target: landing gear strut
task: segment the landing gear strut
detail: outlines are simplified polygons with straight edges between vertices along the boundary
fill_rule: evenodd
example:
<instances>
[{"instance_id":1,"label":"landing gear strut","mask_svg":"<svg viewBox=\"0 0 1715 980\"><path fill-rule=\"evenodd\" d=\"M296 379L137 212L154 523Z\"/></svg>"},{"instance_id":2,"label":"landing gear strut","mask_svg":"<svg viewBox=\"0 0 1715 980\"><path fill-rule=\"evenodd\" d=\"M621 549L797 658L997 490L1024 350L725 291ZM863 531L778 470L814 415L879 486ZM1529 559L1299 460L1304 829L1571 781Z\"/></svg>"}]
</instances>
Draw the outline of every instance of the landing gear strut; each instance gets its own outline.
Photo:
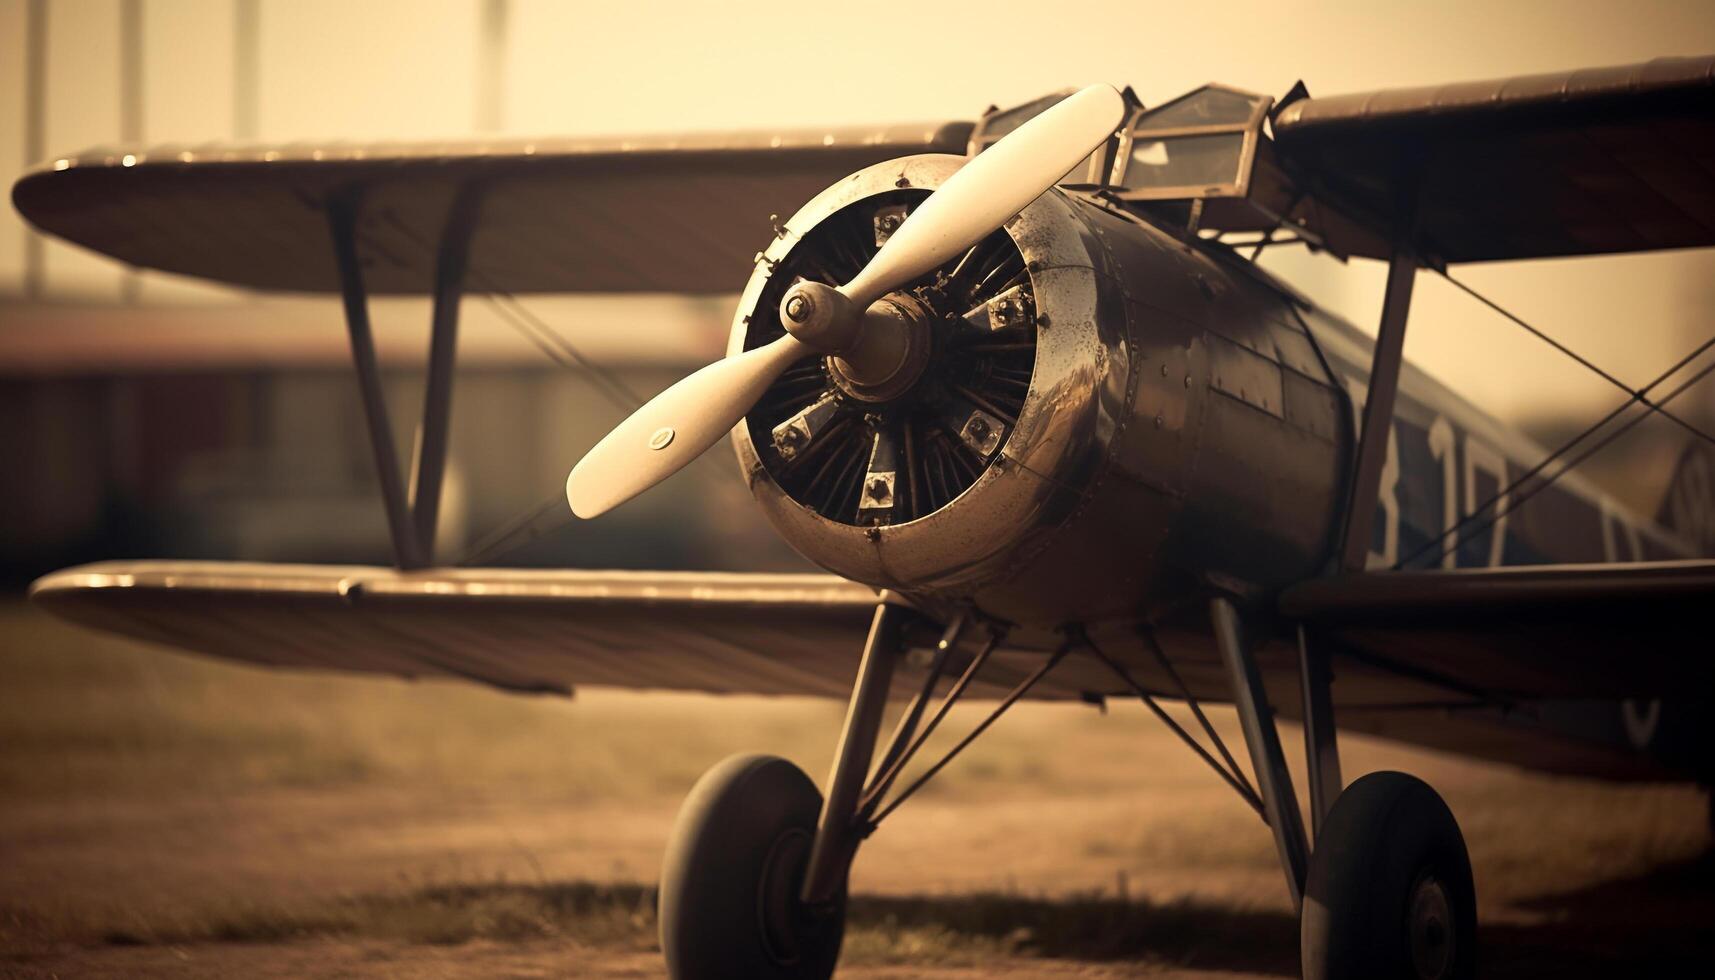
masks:
<instances>
[{"instance_id":1,"label":"landing gear strut","mask_svg":"<svg viewBox=\"0 0 1715 980\"><path fill-rule=\"evenodd\" d=\"M821 980L832 975L843 935L847 871L861 836L854 821L905 628L913 612L884 598L872 621L825 800L807 775L787 760L766 756L737 756L720 763L700 780L680 810L664 862L660 896L660 938L670 975L678 980L733 977Z\"/></svg>"},{"instance_id":2,"label":"landing gear strut","mask_svg":"<svg viewBox=\"0 0 1715 980\"><path fill-rule=\"evenodd\" d=\"M1330 693L1331 677L1325 652L1300 631L1301 677L1315 845L1308 853L1296 801L1267 698L1236 606L1222 597L1211 602L1212 621L1263 797L1265 816L1274 832L1294 902L1300 909L1301 961L1305 980L1359 980L1365 978L1420 980L1461 980L1475 975L1475 889L1466 848L1454 817L1439 796L1423 781L1398 772L1373 772L1341 790Z\"/></svg>"},{"instance_id":3,"label":"landing gear strut","mask_svg":"<svg viewBox=\"0 0 1715 980\"><path fill-rule=\"evenodd\" d=\"M1020 680L977 727L904 788L890 794L897 779L975 679L1005 634L994 627L932 713L924 712L950 665L969 618L959 615L945 629L921 687L906 708L873 774L871 764L895 662L904 648L905 630L918 615L885 592L869 633L824 802L807 776L790 763L774 757L742 756L727 760L703 777L680 812L664 865L660 902L660 934L671 977L678 978L744 977L825 980L833 971L842 936L848 868L861 841L1059 663L1068 650L1064 646Z\"/></svg>"},{"instance_id":4,"label":"landing gear strut","mask_svg":"<svg viewBox=\"0 0 1715 980\"><path fill-rule=\"evenodd\" d=\"M1267 693L1237 606L1227 597L1211 600L1211 626L1230 681L1257 783L1253 788L1150 633L1144 638L1219 752L1216 759L1155 704L1154 696L1078 627L1068 627L1064 644L1013 687L992 712L938 762L888 800L895 781L988 661L1005 634L994 627L933 712L924 713L969 621L962 615L947 626L925 678L872 774L871 765L894 666L915 612L885 594L871 625L825 800L805 773L782 758L735 756L704 775L680 812L664 865L660 901L660 935L670 974L676 978L748 977L824 980L833 973L843 935L847 872L859 844L879 823L1026 694L1072 650L1082 648L1109 668L1261 814L1272 830L1300 924L1303 976L1309 980L1360 978L1463 980L1475 972L1475 897L1469 860L1457 824L1443 801L1423 782L1400 773L1372 773L1342 788L1326 652L1300 632L1301 679L1314 847L1306 835Z\"/></svg>"}]
</instances>

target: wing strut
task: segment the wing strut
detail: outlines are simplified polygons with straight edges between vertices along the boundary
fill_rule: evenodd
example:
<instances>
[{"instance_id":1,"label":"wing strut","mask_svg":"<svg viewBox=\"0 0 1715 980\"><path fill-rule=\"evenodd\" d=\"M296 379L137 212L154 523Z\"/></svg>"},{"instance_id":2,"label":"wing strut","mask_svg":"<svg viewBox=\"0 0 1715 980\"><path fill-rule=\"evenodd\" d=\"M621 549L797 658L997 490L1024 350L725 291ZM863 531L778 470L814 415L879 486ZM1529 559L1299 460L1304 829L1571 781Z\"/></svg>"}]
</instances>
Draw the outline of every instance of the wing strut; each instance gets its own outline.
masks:
<instances>
[{"instance_id":1,"label":"wing strut","mask_svg":"<svg viewBox=\"0 0 1715 980\"><path fill-rule=\"evenodd\" d=\"M425 397L409 494L402 478L380 375L367 304L368 295L357 245L357 196L329 200L327 212L340 279L347 326L378 478L397 567L404 569L424 568L433 563L436 525L447 456L453 374L456 366L457 321L464 287L468 246L480 197L479 187L468 184L460 189L448 218L437 253Z\"/></svg>"},{"instance_id":2,"label":"wing strut","mask_svg":"<svg viewBox=\"0 0 1715 980\"><path fill-rule=\"evenodd\" d=\"M1404 337L1419 260L1409 246L1415 221L1409 218L1398 231L1391 255L1378 334L1374 351L1349 491L1346 502L1345 522L1340 542L1340 571L1363 571L1369 552L1381 476L1392 428L1393 412L1402 358ZM1407 214L1414 213L1415 205L1405 209Z\"/></svg>"},{"instance_id":3,"label":"wing strut","mask_svg":"<svg viewBox=\"0 0 1715 980\"><path fill-rule=\"evenodd\" d=\"M410 501L416 537L424 560L433 562L435 535L447 454L453 377L455 369L458 320L463 293L468 249L481 194L479 185L463 184L452 206L437 254L432 313L430 347L421 427Z\"/></svg>"}]
</instances>

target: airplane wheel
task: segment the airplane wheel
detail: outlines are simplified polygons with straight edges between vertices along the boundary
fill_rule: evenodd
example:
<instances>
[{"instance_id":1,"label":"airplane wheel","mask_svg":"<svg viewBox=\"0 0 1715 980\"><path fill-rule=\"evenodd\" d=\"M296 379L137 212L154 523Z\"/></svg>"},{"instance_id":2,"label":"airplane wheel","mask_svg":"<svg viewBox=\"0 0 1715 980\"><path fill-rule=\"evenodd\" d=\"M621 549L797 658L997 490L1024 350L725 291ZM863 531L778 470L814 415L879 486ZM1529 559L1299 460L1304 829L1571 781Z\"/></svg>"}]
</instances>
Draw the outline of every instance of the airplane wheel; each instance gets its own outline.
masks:
<instances>
[{"instance_id":1,"label":"airplane wheel","mask_svg":"<svg viewBox=\"0 0 1715 980\"><path fill-rule=\"evenodd\" d=\"M1474 885L1466 847L1454 817L1437 793L1422 780L1397 772L1377 772L1362 777L1340 793L1318 837L1311 859L1301 920L1302 969L1305 980L1344 980L1348 978L1409 978L1413 980L1452 980L1474 976L1476 925Z\"/></svg>"},{"instance_id":2,"label":"airplane wheel","mask_svg":"<svg viewBox=\"0 0 1715 980\"><path fill-rule=\"evenodd\" d=\"M665 856L659 895L660 940L670 976L679 980L710 978L828 978L832 975L843 936L845 909L844 884L836 901L827 907L807 907L798 897L822 803L821 792L799 768L782 758L742 754L720 762L700 779L680 809Z\"/></svg>"}]
</instances>

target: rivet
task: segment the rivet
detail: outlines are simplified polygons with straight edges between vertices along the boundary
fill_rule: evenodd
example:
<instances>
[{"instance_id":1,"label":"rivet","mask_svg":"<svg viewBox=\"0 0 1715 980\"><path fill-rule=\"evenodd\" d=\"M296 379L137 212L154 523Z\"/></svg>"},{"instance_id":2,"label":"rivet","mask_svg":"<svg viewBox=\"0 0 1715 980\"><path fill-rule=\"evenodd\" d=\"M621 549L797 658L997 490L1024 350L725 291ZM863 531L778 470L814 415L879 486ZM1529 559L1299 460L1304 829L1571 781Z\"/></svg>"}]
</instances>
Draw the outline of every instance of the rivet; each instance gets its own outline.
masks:
<instances>
[{"instance_id":1,"label":"rivet","mask_svg":"<svg viewBox=\"0 0 1715 980\"><path fill-rule=\"evenodd\" d=\"M1166 377L1168 373L1168 367L1164 362L1160 369L1161 376Z\"/></svg>"},{"instance_id":2,"label":"rivet","mask_svg":"<svg viewBox=\"0 0 1715 980\"><path fill-rule=\"evenodd\" d=\"M1163 428L1164 420L1160 414L1154 417L1154 424L1157 429Z\"/></svg>"},{"instance_id":3,"label":"rivet","mask_svg":"<svg viewBox=\"0 0 1715 980\"><path fill-rule=\"evenodd\" d=\"M676 433L672 427L664 426L655 431L648 440L648 447L652 450L659 451L668 447L674 440Z\"/></svg>"},{"instance_id":4,"label":"rivet","mask_svg":"<svg viewBox=\"0 0 1715 980\"><path fill-rule=\"evenodd\" d=\"M1189 388L1191 387L1192 380L1190 375L1187 375L1184 379L1184 387Z\"/></svg>"}]
</instances>

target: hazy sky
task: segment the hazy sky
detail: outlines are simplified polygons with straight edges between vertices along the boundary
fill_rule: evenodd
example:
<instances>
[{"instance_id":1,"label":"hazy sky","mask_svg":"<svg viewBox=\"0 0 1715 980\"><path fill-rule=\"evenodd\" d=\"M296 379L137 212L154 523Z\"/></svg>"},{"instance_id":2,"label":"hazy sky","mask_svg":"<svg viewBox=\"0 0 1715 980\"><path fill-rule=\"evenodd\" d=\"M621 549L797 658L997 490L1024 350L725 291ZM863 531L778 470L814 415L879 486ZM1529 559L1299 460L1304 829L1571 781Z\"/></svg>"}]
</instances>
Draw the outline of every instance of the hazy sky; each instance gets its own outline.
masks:
<instances>
[{"instance_id":1,"label":"hazy sky","mask_svg":"<svg viewBox=\"0 0 1715 980\"><path fill-rule=\"evenodd\" d=\"M1715 2L1400 3L944 3L595 3L513 0L508 11L502 126L510 134L571 134L828 125L973 117L991 103L1011 104L1062 87L1100 80L1132 85L1152 105L1212 79L1277 96L1302 77L1313 95L1631 62L1662 55L1715 53ZM262 0L259 135L265 141L411 139L469 135L474 129L480 0ZM1628 379L1639 383L1711 330L1706 313L1715 297L1715 253L1701 252L1471 268L1468 279ZM1544 410L1598 414L1612 401L1602 385L1441 283L1421 282L1408 355L1503 417ZM145 44L144 140L202 142L232 137L233 0L143 0ZM51 155L118 138L118 0L50 0L48 150ZM1382 281L1376 263L1338 264L1283 250L1269 263L1322 302L1372 329ZM0 0L0 175L21 171L23 0ZM64 294L116 295L117 276L57 245L50 253L50 285ZM0 226L0 288L15 289L22 260L22 226L10 213Z\"/></svg>"}]
</instances>

